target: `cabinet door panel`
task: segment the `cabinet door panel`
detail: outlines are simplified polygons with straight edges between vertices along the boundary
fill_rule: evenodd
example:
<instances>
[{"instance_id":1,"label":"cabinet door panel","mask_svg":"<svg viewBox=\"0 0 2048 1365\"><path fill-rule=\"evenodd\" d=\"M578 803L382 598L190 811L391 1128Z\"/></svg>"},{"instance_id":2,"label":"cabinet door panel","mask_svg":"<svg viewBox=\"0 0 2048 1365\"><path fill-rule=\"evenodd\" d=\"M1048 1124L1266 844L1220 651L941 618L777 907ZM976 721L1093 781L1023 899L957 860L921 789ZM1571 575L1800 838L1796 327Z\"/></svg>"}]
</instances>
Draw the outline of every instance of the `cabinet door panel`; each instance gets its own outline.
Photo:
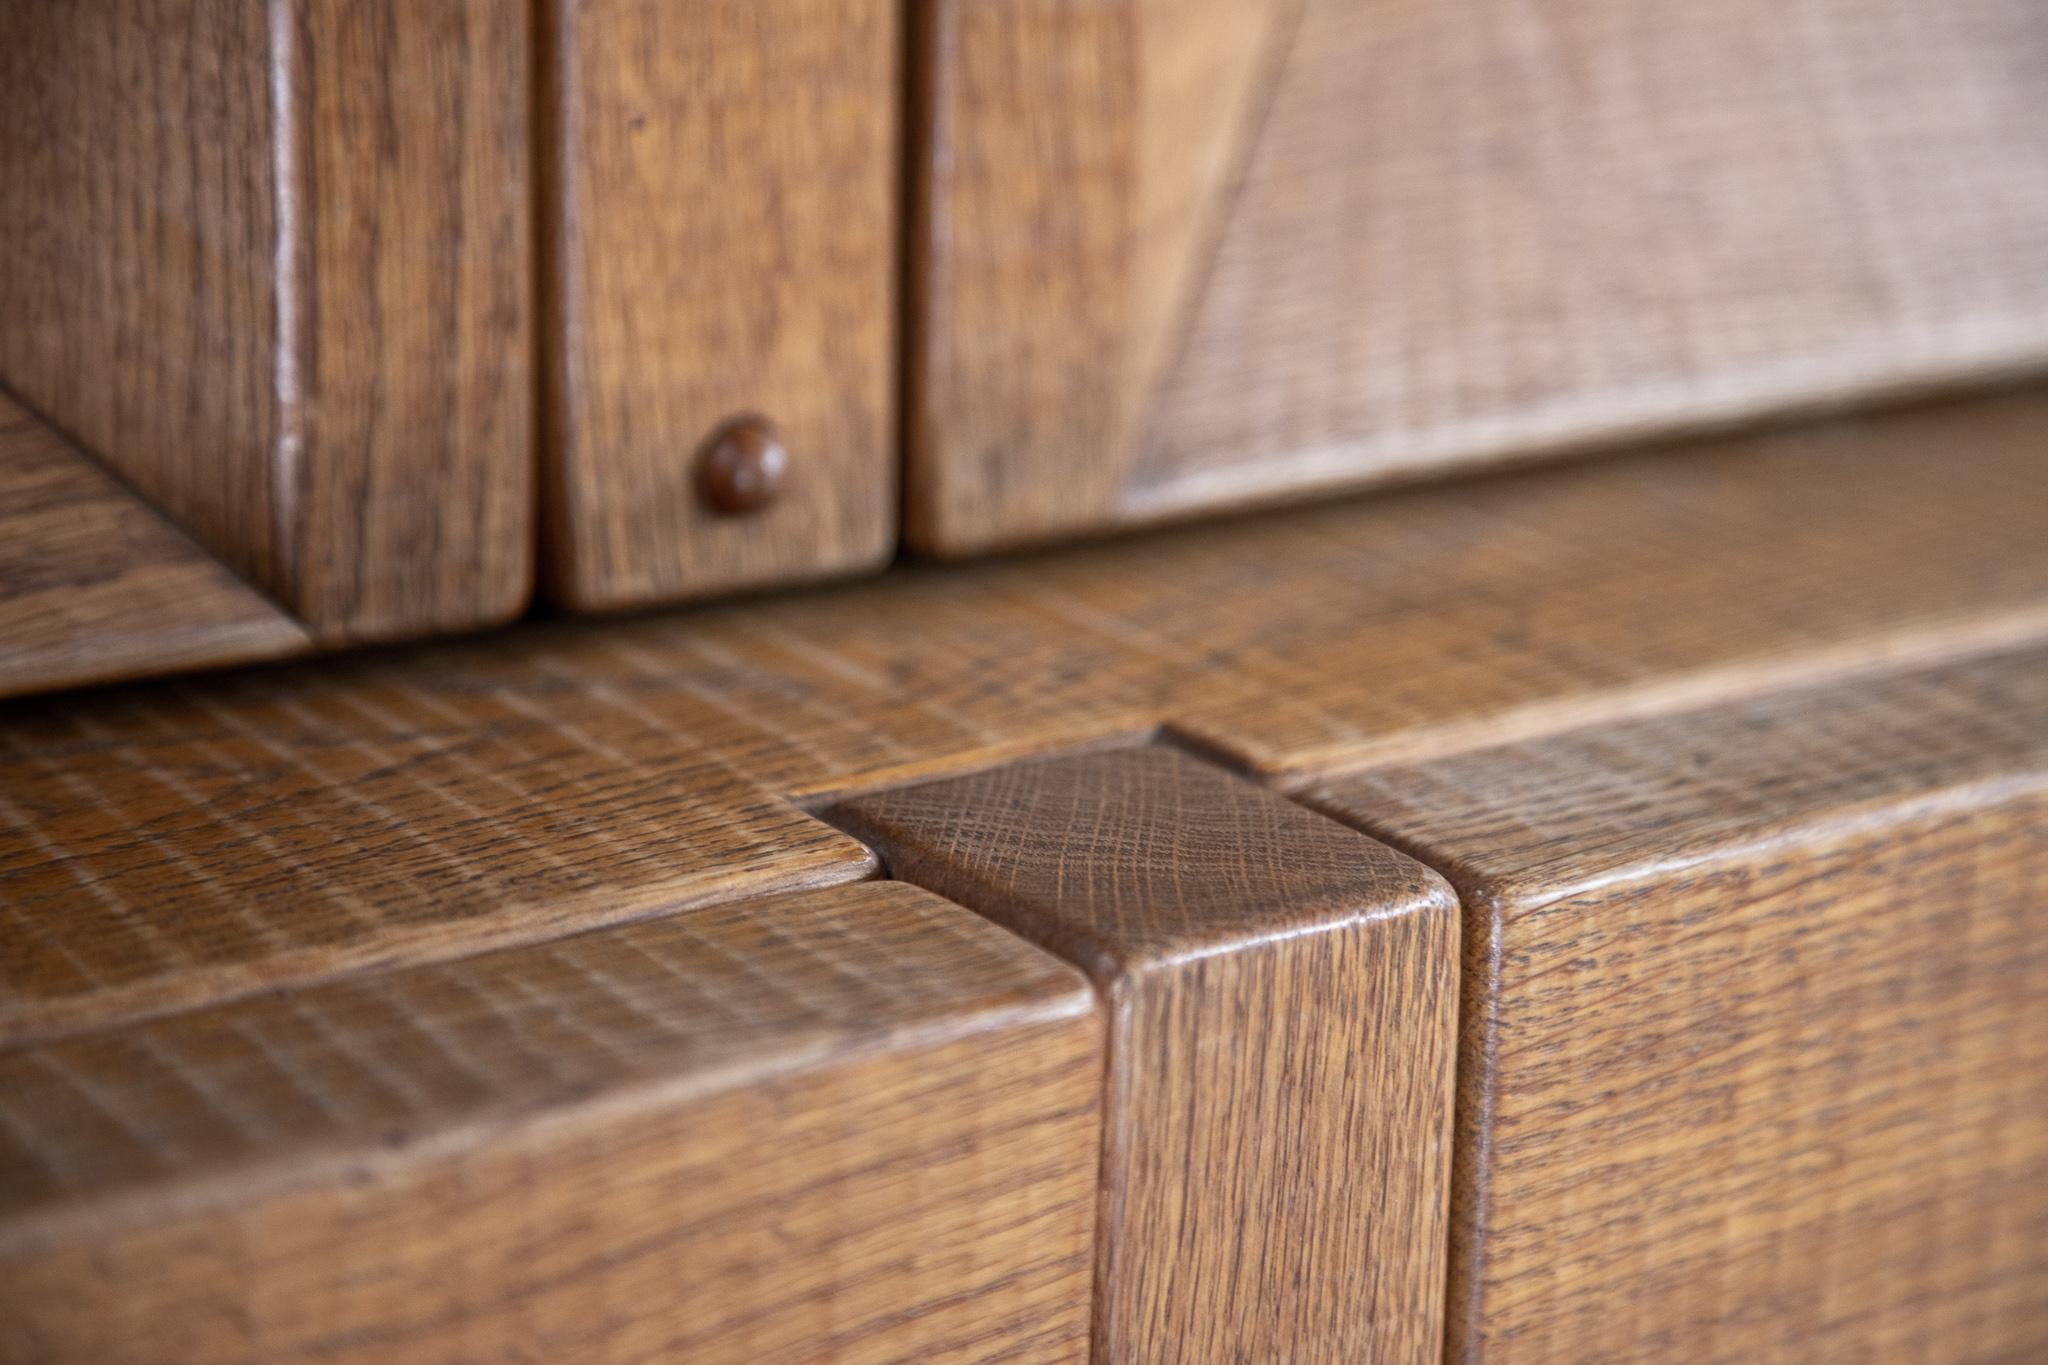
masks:
<instances>
[{"instance_id":1,"label":"cabinet door panel","mask_svg":"<svg viewBox=\"0 0 2048 1365\"><path fill-rule=\"evenodd\" d=\"M0 14L0 379L31 407L80 442L214 554L329 641L383 638L473 626L514 616L528 599L533 561L529 23L521 0L418 4L403 0L176 0L172 3L6 0Z\"/></svg>"},{"instance_id":2,"label":"cabinet door panel","mask_svg":"<svg viewBox=\"0 0 2048 1365\"><path fill-rule=\"evenodd\" d=\"M549 576L554 597L575 607L606 608L677 599L878 566L895 544L894 311L900 25L897 6L884 0L547 0L551 184L543 192L550 256ZM732 423L758 428L781 448L786 463L764 498L705 468Z\"/></svg>"},{"instance_id":3,"label":"cabinet door panel","mask_svg":"<svg viewBox=\"0 0 2048 1365\"><path fill-rule=\"evenodd\" d=\"M2033 115L2048 72L2048 12L2030 0L1806 0L1700 5L1673 0L1567 0L1534 8L1461 0L938 0L921 35L908 537L918 547L950 553L1389 479L1954 380L2048 359L2048 122Z\"/></svg>"}]
</instances>

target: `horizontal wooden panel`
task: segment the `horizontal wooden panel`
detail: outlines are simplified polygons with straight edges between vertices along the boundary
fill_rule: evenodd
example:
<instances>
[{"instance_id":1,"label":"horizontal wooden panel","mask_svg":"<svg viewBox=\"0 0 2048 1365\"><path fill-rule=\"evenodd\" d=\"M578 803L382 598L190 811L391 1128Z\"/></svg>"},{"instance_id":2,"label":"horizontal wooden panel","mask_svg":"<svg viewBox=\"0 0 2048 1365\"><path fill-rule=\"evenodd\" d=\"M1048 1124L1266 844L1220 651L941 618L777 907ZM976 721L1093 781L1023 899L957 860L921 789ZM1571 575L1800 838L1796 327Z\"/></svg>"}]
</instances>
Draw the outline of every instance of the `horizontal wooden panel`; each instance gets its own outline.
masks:
<instances>
[{"instance_id":1,"label":"horizontal wooden panel","mask_svg":"<svg viewBox=\"0 0 2048 1365\"><path fill-rule=\"evenodd\" d=\"M1099 1019L1080 977L990 924L911 887L872 884L711 909L663 921L147 1022L109 1033L0 1054L0 1358L23 1361L605 1359L1081 1360L1085 1354L1098 1135Z\"/></svg>"},{"instance_id":2,"label":"horizontal wooden panel","mask_svg":"<svg viewBox=\"0 0 2048 1365\"><path fill-rule=\"evenodd\" d=\"M308 650L312 642L293 620L214 560L59 435L16 404L0 395L0 697L150 674L285 656Z\"/></svg>"},{"instance_id":3,"label":"horizontal wooden panel","mask_svg":"<svg viewBox=\"0 0 2048 1365\"><path fill-rule=\"evenodd\" d=\"M1383 768L1315 792L1316 804L1440 866L1458 884L1467 912L1458 1189L1451 1278L1452 1358L1544 1361L2039 1358L2048 1348L2048 960L2037 921L2048 896L2048 652L2038 648L1930 670L1780 694L1693 714L1597 728L1416 766Z\"/></svg>"},{"instance_id":4,"label":"horizontal wooden panel","mask_svg":"<svg viewBox=\"0 0 2048 1365\"><path fill-rule=\"evenodd\" d=\"M501 621L521 610L531 589L534 483L528 14L521 0L414 5L403 0L174 0L12 0L0 5L0 163L8 167L0 228L0 378L226 563L288 608L323 639L389 638Z\"/></svg>"},{"instance_id":5,"label":"horizontal wooden panel","mask_svg":"<svg viewBox=\"0 0 2048 1365\"><path fill-rule=\"evenodd\" d=\"M577 607L604 608L680 599L879 566L895 549L894 341L900 7L885 0L547 0L553 184L546 190L551 289L550 576L555 597ZM741 509L702 488L704 466L723 424L748 417L772 428L788 463L765 505Z\"/></svg>"},{"instance_id":6,"label":"horizontal wooden panel","mask_svg":"<svg viewBox=\"0 0 2048 1365\"><path fill-rule=\"evenodd\" d=\"M1093 1358L1106 1361L1347 1359L1436 1363L1440 1358L1457 976L1457 901L1426 867L1172 749L1147 746L1031 762L850 799L826 815L879 848L895 875L941 891L1078 965L1111 1004Z\"/></svg>"},{"instance_id":7,"label":"horizontal wooden panel","mask_svg":"<svg viewBox=\"0 0 2048 1365\"><path fill-rule=\"evenodd\" d=\"M2048 78L2048 16L2034 0L1563 0L1530 9L1480 0L945 0L925 8L913 253L919 289L910 373L908 537L917 547L949 554L1572 449L2048 363L2048 122L2030 115Z\"/></svg>"},{"instance_id":8,"label":"horizontal wooden panel","mask_svg":"<svg viewBox=\"0 0 2048 1365\"><path fill-rule=\"evenodd\" d=\"M2048 404L2032 395L1890 416L961 569L906 572L873 584L662 619L535 625L509 636L92 698L19 704L0 718L0 896L12 919L0 942L0 1036L43 1036L363 967L467 952L705 902L867 876L866 850L793 808L788 799L900 784L1165 725L1276 781L1461 747L2048 633Z\"/></svg>"}]
</instances>

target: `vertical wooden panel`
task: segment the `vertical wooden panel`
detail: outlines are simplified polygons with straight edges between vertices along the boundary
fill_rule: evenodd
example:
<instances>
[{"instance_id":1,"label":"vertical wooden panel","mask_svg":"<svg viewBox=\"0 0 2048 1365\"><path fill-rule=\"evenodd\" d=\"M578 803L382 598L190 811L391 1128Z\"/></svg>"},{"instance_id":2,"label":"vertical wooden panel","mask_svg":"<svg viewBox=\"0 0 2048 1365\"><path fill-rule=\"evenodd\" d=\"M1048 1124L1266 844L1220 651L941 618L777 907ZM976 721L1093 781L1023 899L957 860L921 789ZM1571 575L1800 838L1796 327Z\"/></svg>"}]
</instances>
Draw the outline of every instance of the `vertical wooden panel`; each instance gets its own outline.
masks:
<instances>
[{"instance_id":1,"label":"vertical wooden panel","mask_svg":"<svg viewBox=\"0 0 2048 1365\"><path fill-rule=\"evenodd\" d=\"M876 567L893 551L895 529L894 366L900 7L885 0L548 0L551 183L544 191L550 242L549 577L555 597L574 606L602 609ZM722 511L699 491L698 468L721 425L750 415L772 425L789 457L782 484L768 505L742 513Z\"/></svg>"},{"instance_id":2,"label":"vertical wooden panel","mask_svg":"<svg viewBox=\"0 0 2048 1365\"><path fill-rule=\"evenodd\" d=\"M416 4L401 0L177 0L171 3L14 0L0 7L0 317L0 379L230 565L328 639L369 639L472 626L516 614L531 588L533 480L529 27L522 0Z\"/></svg>"},{"instance_id":3,"label":"vertical wooden panel","mask_svg":"<svg viewBox=\"0 0 2048 1365\"><path fill-rule=\"evenodd\" d=\"M1075 973L983 920L911 887L873 884L728 905L662 921L136 1024L107 1033L0 1053L0 1358L12 1362L617 1360L1083 1360L1097 1159L1101 1024L1091 992Z\"/></svg>"},{"instance_id":4,"label":"vertical wooden panel","mask_svg":"<svg viewBox=\"0 0 2048 1365\"><path fill-rule=\"evenodd\" d=\"M1350 1359L1433 1362L1440 1351L1456 966L1456 902L1434 874L1385 848L1172 750L1150 747L1041 761L846 800L825 814L878 847L894 875L941 891L1081 966L1109 1001L1110 1031L1095 1332L1097 1358L1110 1361Z\"/></svg>"},{"instance_id":5,"label":"vertical wooden panel","mask_svg":"<svg viewBox=\"0 0 2048 1365\"><path fill-rule=\"evenodd\" d=\"M1547 1361L2033 1360L2048 1346L2048 959L2038 920L2048 896L2048 651L2036 650L1589 731L1359 776L1316 794L1325 808L1446 868L1465 899L1467 947L1451 1303L1452 1359Z\"/></svg>"}]
</instances>

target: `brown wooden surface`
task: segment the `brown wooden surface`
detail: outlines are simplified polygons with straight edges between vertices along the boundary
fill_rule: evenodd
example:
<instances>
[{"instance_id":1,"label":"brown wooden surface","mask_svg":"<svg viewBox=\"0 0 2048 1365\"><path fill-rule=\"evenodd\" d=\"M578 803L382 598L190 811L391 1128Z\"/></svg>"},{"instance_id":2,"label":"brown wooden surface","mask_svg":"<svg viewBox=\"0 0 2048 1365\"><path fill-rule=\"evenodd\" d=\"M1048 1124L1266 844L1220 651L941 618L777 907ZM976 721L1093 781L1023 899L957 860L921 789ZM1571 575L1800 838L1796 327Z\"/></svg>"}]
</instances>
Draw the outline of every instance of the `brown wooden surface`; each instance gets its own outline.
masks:
<instances>
[{"instance_id":1,"label":"brown wooden surface","mask_svg":"<svg viewBox=\"0 0 2048 1365\"><path fill-rule=\"evenodd\" d=\"M1007 765L958 778L865 794L824 813L881 852L893 876L939 891L1082 967L1110 1005L1094 1337L1096 1361L1354 1360L1436 1362L1440 1357L1457 980L1457 900L1433 872L1351 831L1173 749L1147 746Z\"/></svg>"},{"instance_id":2,"label":"brown wooden surface","mask_svg":"<svg viewBox=\"0 0 2048 1365\"><path fill-rule=\"evenodd\" d=\"M1394 761L2048 634L2048 403L2020 396L1321 508L1021 560L901 573L872 584L657 619L530 626L508 636L108 694L12 703L0 725L0 1038L43 1037L375 965L442 957L707 902L869 876L868 853L785 800L899 784L1166 725L1282 785L1369 762Z\"/></svg>"},{"instance_id":3,"label":"brown wooden surface","mask_svg":"<svg viewBox=\"0 0 2048 1365\"><path fill-rule=\"evenodd\" d=\"M515 615L529 596L534 478L527 11L517 0L418 5L402 0L304 0L266 5L232 0L11 0L0 7L0 307L0 378L206 547L329 640L389 637L478 625Z\"/></svg>"},{"instance_id":4,"label":"brown wooden surface","mask_svg":"<svg viewBox=\"0 0 2048 1365\"><path fill-rule=\"evenodd\" d=\"M1572 448L2048 361L2048 121L2029 116L2048 77L2048 14L2033 0L1734 0L1567 0L1534 11L1475 0L1120 0L1116 3L942 0L925 11L916 138L908 537L918 548L953 553Z\"/></svg>"},{"instance_id":5,"label":"brown wooden surface","mask_svg":"<svg viewBox=\"0 0 2048 1365\"><path fill-rule=\"evenodd\" d=\"M1533 1361L2034 1360L2048 1345L2048 961L2038 917L2048 898L2048 650L2034 649L1945 667L1765 697L1694 714L1607 726L1414 766L1383 768L1317 791L1317 804L1442 868L1461 889L1467 941L1451 1300L1452 1359Z\"/></svg>"},{"instance_id":6,"label":"brown wooden surface","mask_svg":"<svg viewBox=\"0 0 2048 1365\"><path fill-rule=\"evenodd\" d=\"M305 634L290 618L218 563L46 425L0 395L0 697L89 683L295 654L311 647Z\"/></svg>"},{"instance_id":7,"label":"brown wooden surface","mask_svg":"<svg viewBox=\"0 0 2048 1365\"><path fill-rule=\"evenodd\" d=\"M549 331L551 593L573 607L602 608L671 600L880 566L894 550L897 489L893 410L901 7L883 0L543 0L550 38L551 184L545 189L552 321ZM752 413L775 424L790 455L784 486L767 506L736 516L701 496L695 473L702 449L722 423Z\"/></svg>"},{"instance_id":8,"label":"brown wooden surface","mask_svg":"<svg viewBox=\"0 0 2048 1365\"><path fill-rule=\"evenodd\" d=\"M1083 1360L1097 1163L1101 1021L1079 975L981 919L911 887L882 883L724 906L637 926L152 1021L113 1032L0 1054L0 1358L11 1362L207 1360Z\"/></svg>"}]
</instances>

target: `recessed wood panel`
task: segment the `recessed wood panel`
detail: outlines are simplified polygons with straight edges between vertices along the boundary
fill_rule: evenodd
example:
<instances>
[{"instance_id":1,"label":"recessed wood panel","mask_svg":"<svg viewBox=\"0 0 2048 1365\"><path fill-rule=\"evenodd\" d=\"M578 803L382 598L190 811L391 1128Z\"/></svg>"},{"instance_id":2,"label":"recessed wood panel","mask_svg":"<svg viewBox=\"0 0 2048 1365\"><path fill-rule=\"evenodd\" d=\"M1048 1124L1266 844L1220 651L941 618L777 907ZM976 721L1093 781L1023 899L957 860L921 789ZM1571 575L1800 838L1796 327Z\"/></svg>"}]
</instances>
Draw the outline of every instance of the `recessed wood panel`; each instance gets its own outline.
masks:
<instances>
[{"instance_id":1,"label":"recessed wood panel","mask_svg":"<svg viewBox=\"0 0 2048 1365\"><path fill-rule=\"evenodd\" d=\"M0 396L0 697L137 676L284 656L309 650L312 642L292 619L205 553L49 427Z\"/></svg>"},{"instance_id":2,"label":"recessed wood panel","mask_svg":"<svg viewBox=\"0 0 2048 1365\"><path fill-rule=\"evenodd\" d=\"M183 1L12 0L0 7L0 317L0 379L210 550L328 640L389 638L505 620L525 605L532 577L533 431L529 24L522 0L416 5L405 0Z\"/></svg>"},{"instance_id":3,"label":"recessed wood panel","mask_svg":"<svg viewBox=\"0 0 2048 1365\"><path fill-rule=\"evenodd\" d=\"M824 814L880 849L893 875L942 892L1073 962L1092 977L1110 1009L1094 1341L1098 1361L1351 1359L1432 1363L1439 1358L1457 978L1457 906L1447 887L1422 866L1175 750L1150 746L1014 764L962 777L848 798Z\"/></svg>"},{"instance_id":4,"label":"recessed wood panel","mask_svg":"<svg viewBox=\"0 0 2048 1365\"><path fill-rule=\"evenodd\" d=\"M549 183L544 189L552 321L548 332L550 580L555 597L575 607L603 608L672 600L877 567L894 551L897 489L894 422L900 7L882 0L543 0L549 43ZM788 458L766 505L736 511L700 487L700 469L724 424L749 417L770 426Z\"/></svg>"},{"instance_id":5,"label":"recessed wood panel","mask_svg":"<svg viewBox=\"0 0 2048 1365\"><path fill-rule=\"evenodd\" d=\"M2048 122L2033 116L2048 75L2048 15L2032 0L1568 1L1535 9L1469 0L1280 0L1243 6L1205 0L944 0L926 8L919 105L907 538L915 547L950 554L1663 433L2048 362Z\"/></svg>"},{"instance_id":6,"label":"recessed wood panel","mask_svg":"<svg viewBox=\"0 0 2048 1365\"><path fill-rule=\"evenodd\" d=\"M38 1362L563 1359L706 1361L1084 1359L1096 1177L1100 1019L1079 975L981 919L911 887L872 884L712 909L628 928L151 1021L108 1033L0 1054L0 1359Z\"/></svg>"},{"instance_id":7,"label":"recessed wood panel","mask_svg":"<svg viewBox=\"0 0 2048 1365\"><path fill-rule=\"evenodd\" d=\"M0 1038L45 1037L388 963L446 958L643 915L871 875L867 851L791 806L790 799L908 782L1167 726L1282 785L1360 764L1405 759L2048 635L2048 409L2038 396L2015 396L1335 506L969 568L905 572L876 583L665 618L535 624L501 637L95 696L16 702L0 718Z\"/></svg>"},{"instance_id":8,"label":"recessed wood panel","mask_svg":"<svg viewBox=\"0 0 2048 1365\"><path fill-rule=\"evenodd\" d=\"M1316 804L1444 869L1467 907L1457 1189L1451 1278L1451 1358L1472 1361L2036 1359L2048 1349L2048 958L2038 927L2048 896L2048 652L2036 649L1941 668L1768 697L1689 715L1608 726L1415 766L1379 769L1312 792Z\"/></svg>"}]
</instances>

